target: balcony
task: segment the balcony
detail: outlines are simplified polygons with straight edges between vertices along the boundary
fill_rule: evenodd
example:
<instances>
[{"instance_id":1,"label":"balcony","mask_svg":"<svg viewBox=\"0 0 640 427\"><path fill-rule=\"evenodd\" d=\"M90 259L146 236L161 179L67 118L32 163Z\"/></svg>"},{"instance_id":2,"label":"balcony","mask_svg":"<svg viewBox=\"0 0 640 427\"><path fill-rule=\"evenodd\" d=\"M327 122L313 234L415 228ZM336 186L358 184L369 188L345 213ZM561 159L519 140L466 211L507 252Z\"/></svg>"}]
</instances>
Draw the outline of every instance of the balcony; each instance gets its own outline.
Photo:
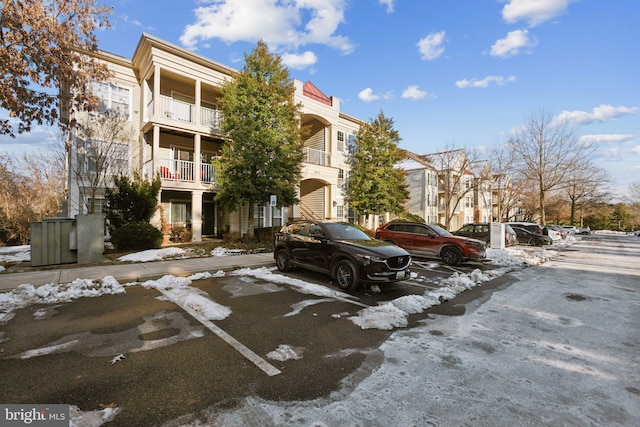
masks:
<instances>
[{"instance_id":1,"label":"balcony","mask_svg":"<svg viewBox=\"0 0 640 427\"><path fill-rule=\"evenodd\" d=\"M197 168L195 162L172 159L158 159L159 167L158 171L162 180L167 181L195 183L195 179L194 170ZM212 165L204 163L199 165L200 175L200 182L203 184L215 184L215 171Z\"/></svg>"},{"instance_id":2,"label":"balcony","mask_svg":"<svg viewBox=\"0 0 640 427\"><path fill-rule=\"evenodd\" d=\"M324 151L310 148L305 146L303 149L304 155L303 162L308 163L324 166L330 166L330 154Z\"/></svg>"},{"instance_id":3,"label":"balcony","mask_svg":"<svg viewBox=\"0 0 640 427\"><path fill-rule=\"evenodd\" d=\"M160 95L159 109L157 113L161 117L186 123L192 124L196 124L196 119L195 114L197 106L194 104L172 98L164 95ZM199 125L212 129L219 130L221 127L223 114L218 110L200 106L200 121ZM149 112L153 111L153 102L149 104Z\"/></svg>"}]
</instances>

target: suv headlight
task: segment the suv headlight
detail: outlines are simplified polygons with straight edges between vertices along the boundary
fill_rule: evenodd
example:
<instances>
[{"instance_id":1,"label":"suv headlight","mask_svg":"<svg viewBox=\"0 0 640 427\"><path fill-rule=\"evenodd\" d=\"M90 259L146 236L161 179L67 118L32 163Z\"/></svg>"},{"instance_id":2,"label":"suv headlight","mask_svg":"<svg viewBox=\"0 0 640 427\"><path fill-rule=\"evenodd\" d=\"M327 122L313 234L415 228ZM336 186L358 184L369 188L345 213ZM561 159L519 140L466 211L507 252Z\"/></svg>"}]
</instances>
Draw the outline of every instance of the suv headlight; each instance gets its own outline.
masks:
<instances>
[{"instance_id":1,"label":"suv headlight","mask_svg":"<svg viewBox=\"0 0 640 427\"><path fill-rule=\"evenodd\" d=\"M386 261L383 258L376 256L367 255L363 254L357 254L356 256L360 259L363 264L366 265L370 264L372 262L382 262Z\"/></svg>"}]
</instances>

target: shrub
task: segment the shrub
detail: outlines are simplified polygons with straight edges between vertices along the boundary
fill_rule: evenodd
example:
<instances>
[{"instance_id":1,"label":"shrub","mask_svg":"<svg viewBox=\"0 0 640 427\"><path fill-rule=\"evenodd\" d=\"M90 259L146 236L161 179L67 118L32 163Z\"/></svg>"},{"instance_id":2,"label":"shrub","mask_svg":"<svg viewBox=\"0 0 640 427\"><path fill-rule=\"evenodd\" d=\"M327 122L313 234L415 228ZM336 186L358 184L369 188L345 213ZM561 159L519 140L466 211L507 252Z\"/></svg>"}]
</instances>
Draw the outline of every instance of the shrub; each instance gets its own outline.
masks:
<instances>
[{"instance_id":1,"label":"shrub","mask_svg":"<svg viewBox=\"0 0 640 427\"><path fill-rule=\"evenodd\" d=\"M130 222L114 230L111 236L111 241L118 250L142 250L146 249L159 248L162 243L162 232L147 222Z\"/></svg>"}]
</instances>

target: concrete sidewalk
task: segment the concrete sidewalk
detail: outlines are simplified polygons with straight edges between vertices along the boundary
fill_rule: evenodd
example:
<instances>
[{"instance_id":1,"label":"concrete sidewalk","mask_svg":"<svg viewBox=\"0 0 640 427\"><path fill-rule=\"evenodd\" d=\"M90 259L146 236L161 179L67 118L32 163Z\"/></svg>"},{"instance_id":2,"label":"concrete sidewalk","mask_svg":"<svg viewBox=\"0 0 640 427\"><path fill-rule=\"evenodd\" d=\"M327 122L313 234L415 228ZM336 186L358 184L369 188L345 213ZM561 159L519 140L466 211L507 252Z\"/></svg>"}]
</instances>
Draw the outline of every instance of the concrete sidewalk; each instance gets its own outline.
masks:
<instances>
[{"instance_id":1,"label":"concrete sidewalk","mask_svg":"<svg viewBox=\"0 0 640 427\"><path fill-rule=\"evenodd\" d=\"M162 261L116 264L93 265L84 267L64 265L54 268L13 273L5 272L0 273L0 291L11 290L22 284L28 284L35 285L69 283L76 279L86 279L99 280L107 276L113 276L119 283L139 282L156 279L168 274L180 277L185 277L195 273L208 271L214 273L219 270L225 271L240 268L266 266L274 265L273 252L266 252L257 254L231 255L220 257L204 257Z\"/></svg>"}]
</instances>

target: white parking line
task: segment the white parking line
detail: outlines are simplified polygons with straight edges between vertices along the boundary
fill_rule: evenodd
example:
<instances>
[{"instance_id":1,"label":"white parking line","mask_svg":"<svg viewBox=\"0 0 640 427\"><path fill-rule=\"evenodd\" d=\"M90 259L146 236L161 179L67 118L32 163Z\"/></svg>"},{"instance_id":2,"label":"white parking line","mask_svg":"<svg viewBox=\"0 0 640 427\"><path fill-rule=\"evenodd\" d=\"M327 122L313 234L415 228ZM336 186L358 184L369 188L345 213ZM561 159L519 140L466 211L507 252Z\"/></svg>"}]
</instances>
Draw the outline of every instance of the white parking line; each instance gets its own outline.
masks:
<instances>
[{"instance_id":1,"label":"white parking line","mask_svg":"<svg viewBox=\"0 0 640 427\"><path fill-rule=\"evenodd\" d=\"M259 368L264 371L267 375L272 376L280 374L282 372L263 359L241 343L230 335L207 319L198 312L187 306L179 303L174 300L168 292L160 288L156 288L161 292L170 300L172 300L186 312L235 349L252 362Z\"/></svg>"}]
</instances>

